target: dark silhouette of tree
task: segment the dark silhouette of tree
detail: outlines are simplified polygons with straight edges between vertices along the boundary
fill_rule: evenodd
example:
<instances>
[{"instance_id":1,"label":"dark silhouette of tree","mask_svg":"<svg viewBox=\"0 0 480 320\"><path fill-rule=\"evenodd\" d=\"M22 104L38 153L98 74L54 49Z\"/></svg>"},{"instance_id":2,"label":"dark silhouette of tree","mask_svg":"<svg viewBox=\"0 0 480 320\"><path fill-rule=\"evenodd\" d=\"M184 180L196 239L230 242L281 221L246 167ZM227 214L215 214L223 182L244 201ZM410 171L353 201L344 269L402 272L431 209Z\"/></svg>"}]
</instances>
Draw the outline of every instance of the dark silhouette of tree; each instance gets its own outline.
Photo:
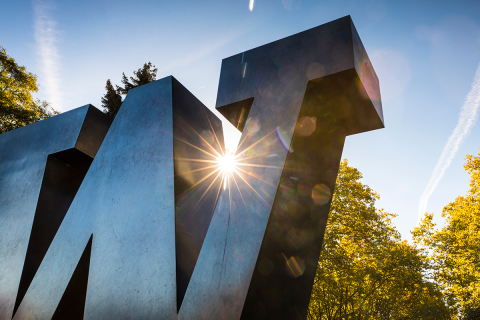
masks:
<instances>
[{"instance_id":1,"label":"dark silhouette of tree","mask_svg":"<svg viewBox=\"0 0 480 320\"><path fill-rule=\"evenodd\" d=\"M105 88L107 92L101 99L102 105L104 109L104 113L114 118L118 112L122 104L122 98L119 92L120 91L118 85L116 90L111 83L110 79L108 79L106 83L106 87Z\"/></svg>"},{"instance_id":2,"label":"dark silhouette of tree","mask_svg":"<svg viewBox=\"0 0 480 320\"><path fill-rule=\"evenodd\" d=\"M123 87L116 85L116 88L114 88L109 79L106 84L105 88L107 92L101 99L104 112L114 118L118 112L122 104L122 95L126 95L129 90L154 81L156 80L156 74L158 69L150 62L144 64L142 68L138 69L137 71L133 71L134 76L129 78L128 79L124 72L121 81L125 87Z\"/></svg>"},{"instance_id":3,"label":"dark silhouette of tree","mask_svg":"<svg viewBox=\"0 0 480 320\"><path fill-rule=\"evenodd\" d=\"M129 90L154 81L156 80L156 74L158 70L151 62L143 64L143 67L134 72L134 77L130 77L130 82L123 72L122 82L124 86L123 88L119 87L123 95L127 94Z\"/></svg>"}]
</instances>

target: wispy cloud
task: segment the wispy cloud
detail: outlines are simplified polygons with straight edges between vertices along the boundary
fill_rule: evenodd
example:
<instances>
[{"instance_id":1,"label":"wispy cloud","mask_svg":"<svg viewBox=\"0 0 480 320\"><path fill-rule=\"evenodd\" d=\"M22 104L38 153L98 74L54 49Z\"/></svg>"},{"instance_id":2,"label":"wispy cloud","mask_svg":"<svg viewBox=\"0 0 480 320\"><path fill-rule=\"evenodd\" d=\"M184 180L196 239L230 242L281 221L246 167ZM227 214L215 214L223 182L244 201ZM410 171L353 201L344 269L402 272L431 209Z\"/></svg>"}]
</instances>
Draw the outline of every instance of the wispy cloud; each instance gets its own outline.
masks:
<instances>
[{"instance_id":1,"label":"wispy cloud","mask_svg":"<svg viewBox=\"0 0 480 320\"><path fill-rule=\"evenodd\" d=\"M480 103L480 63L475 74L471 89L466 98L460 113L457 125L448 140L435 167L429 182L421 197L418 212L418 222L421 219L426 211L428 201L446 170L450 165L461 144L468 135L472 127L474 126L477 119Z\"/></svg>"},{"instance_id":2,"label":"wispy cloud","mask_svg":"<svg viewBox=\"0 0 480 320\"><path fill-rule=\"evenodd\" d=\"M52 18L51 13L55 6L52 2L33 1L34 11L34 33L39 57L38 58L40 65L41 76L40 83L45 89L48 97L47 99L52 105L52 107L58 110L62 110L62 102L60 88L61 79L59 70L60 68L60 57L57 49L58 37L60 33L56 28L56 21Z\"/></svg>"}]
</instances>

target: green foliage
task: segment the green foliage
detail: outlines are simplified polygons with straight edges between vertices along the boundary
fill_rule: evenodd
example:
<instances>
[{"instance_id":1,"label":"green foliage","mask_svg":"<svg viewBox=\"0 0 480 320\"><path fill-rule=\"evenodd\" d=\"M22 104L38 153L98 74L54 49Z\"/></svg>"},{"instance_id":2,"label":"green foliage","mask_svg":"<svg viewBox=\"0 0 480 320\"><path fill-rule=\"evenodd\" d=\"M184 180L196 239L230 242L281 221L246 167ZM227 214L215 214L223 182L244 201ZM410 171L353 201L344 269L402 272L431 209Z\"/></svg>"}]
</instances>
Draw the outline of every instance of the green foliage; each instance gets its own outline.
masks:
<instances>
[{"instance_id":1,"label":"green foliage","mask_svg":"<svg viewBox=\"0 0 480 320\"><path fill-rule=\"evenodd\" d=\"M49 117L59 113L49 107L51 106L45 101L35 100L31 94L38 91L37 80L36 75L26 71L26 68L17 64L14 59L7 55L5 49L0 46L0 134L32 123Z\"/></svg>"},{"instance_id":2,"label":"green foliage","mask_svg":"<svg viewBox=\"0 0 480 320\"><path fill-rule=\"evenodd\" d=\"M449 304L456 314L456 319L480 319L480 182L480 154L476 157L467 155L464 167L471 177L470 188L465 196L460 196L443 208L442 216L445 220L445 225L440 229L436 229L433 220L433 214L426 213L421 223L412 233L415 242L424 246L429 255L429 260L433 267L433 279L438 283L448 299Z\"/></svg>"},{"instance_id":3,"label":"green foliage","mask_svg":"<svg viewBox=\"0 0 480 320\"><path fill-rule=\"evenodd\" d=\"M449 311L442 299L442 295L437 286L424 277L429 266L425 256L419 249L402 240L392 221L396 215L374 208L375 201L379 199L378 194L360 182L362 175L358 170L349 166L347 160L342 160L340 168L319 263L311 297L307 319L449 319Z\"/></svg>"},{"instance_id":4,"label":"green foliage","mask_svg":"<svg viewBox=\"0 0 480 320\"><path fill-rule=\"evenodd\" d=\"M143 64L143 67L133 72L135 77L130 77L130 80L126 77L124 72L121 80L124 86L125 87L116 86L116 90L108 79L106 85L106 89L107 93L102 97L102 106L104 109L104 113L108 114L114 118L118 112L120 108L122 103L122 99L121 95L126 95L129 90L154 81L156 80L156 74L158 69L150 62Z\"/></svg>"}]
</instances>

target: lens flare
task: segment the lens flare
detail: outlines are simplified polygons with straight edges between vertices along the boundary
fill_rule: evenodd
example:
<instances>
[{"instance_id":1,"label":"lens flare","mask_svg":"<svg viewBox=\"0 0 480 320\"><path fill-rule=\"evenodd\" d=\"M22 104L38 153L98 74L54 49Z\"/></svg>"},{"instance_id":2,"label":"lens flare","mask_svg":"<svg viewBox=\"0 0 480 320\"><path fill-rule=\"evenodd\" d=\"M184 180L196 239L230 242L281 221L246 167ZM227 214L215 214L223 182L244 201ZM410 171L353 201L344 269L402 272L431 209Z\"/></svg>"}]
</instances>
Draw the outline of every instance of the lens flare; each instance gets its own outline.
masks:
<instances>
[{"instance_id":1,"label":"lens flare","mask_svg":"<svg viewBox=\"0 0 480 320\"><path fill-rule=\"evenodd\" d=\"M326 204L330 200L331 192L329 188L324 184L318 184L313 188L312 193L312 197L316 204L322 205Z\"/></svg>"},{"instance_id":2,"label":"lens flare","mask_svg":"<svg viewBox=\"0 0 480 320\"><path fill-rule=\"evenodd\" d=\"M275 188L268 180L273 171L283 170L283 166L276 166L276 159L280 156L269 151L272 146L279 147L278 139L284 148L290 144L286 136L287 132L278 127L249 145L242 147L243 143L250 140L245 138L240 142L237 135L230 135L225 138L226 151L220 143L221 139L217 136L211 122L209 129L198 132L189 126L185 128L191 135L195 135L199 138L200 144L194 144L180 137L174 136L178 143L184 144L186 148L192 148L202 153L198 159L194 156L190 157L174 158L179 163L186 168L179 173L185 178L193 174L195 178L191 185L184 193L195 189L202 192L201 197L197 200L197 206L212 188L217 188L213 185L220 180L218 190L214 190L218 201L221 192L225 192L230 208L230 213L235 212L235 207L241 204L249 211L255 213L254 207L245 201L244 193L249 196L254 194L262 205L270 206L273 201L272 197L275 193ZM251 118L246 127L247 137L254 134L261 133L260 125L257 119ZM231 197L232 192L240 196L241 201L235 202ZM260 151L258 143L264 143ZM242 259L240 252L235 258ZM241 188L242 184L246 188Z\"/></svg>"},{"instance_id":3,"label":"lens flare","mask_svg":"<svg viewBox=\"0 0 480 320\"><path fill-rule=\"evenodd\" d=\"M306 117L302 117L298 120L294 130L294 133L302 137L307 137L309 136L315 131L316 127L316 118L314 117L310 117L304 116Z\"/></svg>"},{"instance_id":4,"label":"lens flare","mask_svg":"<svg viewBox=\"0 0 480 320\"><path fill-rule=\"evenodd\" d=\"M289 153L293 153L294 152L293 148L290 144L290 139L287 138L287 132L279 127L276 127L275 131L278 139L281 144L285 150Z\"/></svg>"},{"instance_id":5,"label":"lens flare","mask_svg":"<svg viewBox=\"0 0 480 320\"><path fill-rule=\"evenodd\" d=\"M235 157L233 153L227 150L226 154L225 155L218 158L218 162L221 169L223 173L228 174L232 173L236 166L236 161Z\"/></svg>"},{"instance_id":6,"label":"lens flare","mask_svg":"<svg viewBox=\"0 0 480 320\"><path fill-rule=\"evenodd\" d=\"M302 259L298 257L292 256L291 258L286 261L286 270L288 275L294 278L297 278L304 274L305 269L305 265Z\"/></svg>"}]
</instances>

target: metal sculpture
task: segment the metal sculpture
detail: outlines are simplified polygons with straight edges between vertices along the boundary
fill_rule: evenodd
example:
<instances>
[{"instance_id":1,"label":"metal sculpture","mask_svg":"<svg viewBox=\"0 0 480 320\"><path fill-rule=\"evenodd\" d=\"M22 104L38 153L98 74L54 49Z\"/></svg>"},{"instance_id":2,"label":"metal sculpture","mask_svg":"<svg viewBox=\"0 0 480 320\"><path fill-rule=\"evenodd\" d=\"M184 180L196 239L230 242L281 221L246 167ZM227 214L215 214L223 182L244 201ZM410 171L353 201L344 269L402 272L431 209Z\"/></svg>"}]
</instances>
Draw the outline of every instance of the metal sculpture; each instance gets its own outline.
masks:
<instances>
[{"instance_id":1,"label":"metal sculpture","mask_svg":"<svg viewBox=\"0 0 480 320\"><path fill-rule=\"evenodd\" d=\"M233 162L225 166L221 121L173 77L168 77L130 91L118 115L105 136L107 126L102 116L88 137L94 141L88 162L76 151L68 157L56 154L72 147L85 107L0 136L0 319L140 319L301 319L305 317L344 143L346 136L384 127L378 80L351 20L349 16L223 60L216 108L243 133ZM84 171L71 178L64 164L80 163ZM49 210L63 212L48 220Z\"/></svg>"},{"instance_id":2,"label":"metal sculpture","mask_svg":"<svg viewBox=\"0 0 480 320\"><path fill-rule=\"evenodd\" d=\"M95 108L88 105L37 123L0 135L0 319L10 319L13 311L17 308L25 293L53 239L79 187L111 124L111 119Z\"/></svg>"}]
</instances>

